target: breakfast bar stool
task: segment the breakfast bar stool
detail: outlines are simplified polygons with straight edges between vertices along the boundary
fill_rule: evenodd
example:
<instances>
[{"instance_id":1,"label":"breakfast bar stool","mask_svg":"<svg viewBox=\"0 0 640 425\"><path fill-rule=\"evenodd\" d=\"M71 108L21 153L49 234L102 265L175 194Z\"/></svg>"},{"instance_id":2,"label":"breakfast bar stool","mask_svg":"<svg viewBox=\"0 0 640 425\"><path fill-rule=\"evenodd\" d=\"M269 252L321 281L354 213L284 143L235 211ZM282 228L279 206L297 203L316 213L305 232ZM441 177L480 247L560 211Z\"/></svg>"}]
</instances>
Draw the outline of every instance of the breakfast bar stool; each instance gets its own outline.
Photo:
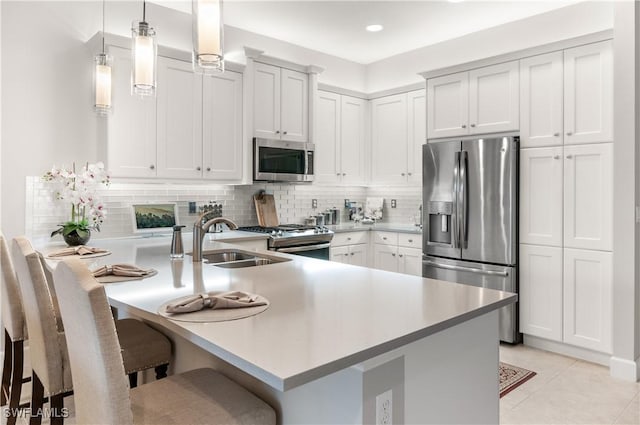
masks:
<instances>
[{"instance_id":1,"label":"breakfast bar stool","mask_svg":"<svg viewBox=\"0 0 640 425\"><path fill-rule=\"evenodd\" d=\"M1 392L1 405L3 406L8 403L9 413L7 420L7 425L14 425L17 419L16 410L19 406L23 383L30 381L30 378L23 379L24 351L24 343L28 338L21 295L14 267L4 235L0 232L0 251L2 274L1 278L2 300L2 323L5 340L5 345Z\"/></svg>"},{"instance_id":2,"label":"breakfast bar stool","mask_svg":"<svg viewBox=\"0 0 640 425\"><path fill-rule=\"evenodd\" d=\"M32 380L31 412L42 412L45 388L49 396L51 419L53 425L63 423L63 397L70 394L73 390L65 333L60 318L55 290L47 276L41 255L34 251L29 241L23 237L13 239L12 254L24 305L26 322L29 333ZM171 354L171 346L169 341L164 335L141 322L131 319L125 319L117 322L122 329L124 368L128 373L161 366L164 376ZM32 414L30 424L39 424L42 419L42 414ZM102 368L102 364L96 363L92 366L98 370Z\"/></svg>"},{"instance_id":3,"label":"breakfast bar stool","mask_svg":"<svg viewBox=\"0 0 640 425\"><path fill-rule=\"evenodd\" d=\"M149 383L130 390L123 375L123 365L117 333L104 288L97 282L84 264L78 258L61 261L54 273L54 284L59 297L62 317L66 330L75 391L76 416L78 423L131 424L276 424L276 412L267 404L244 388L211 369L198 369ZM103 368L94 368L94 364L102 364Z\"/></svg>"}]
</instances>

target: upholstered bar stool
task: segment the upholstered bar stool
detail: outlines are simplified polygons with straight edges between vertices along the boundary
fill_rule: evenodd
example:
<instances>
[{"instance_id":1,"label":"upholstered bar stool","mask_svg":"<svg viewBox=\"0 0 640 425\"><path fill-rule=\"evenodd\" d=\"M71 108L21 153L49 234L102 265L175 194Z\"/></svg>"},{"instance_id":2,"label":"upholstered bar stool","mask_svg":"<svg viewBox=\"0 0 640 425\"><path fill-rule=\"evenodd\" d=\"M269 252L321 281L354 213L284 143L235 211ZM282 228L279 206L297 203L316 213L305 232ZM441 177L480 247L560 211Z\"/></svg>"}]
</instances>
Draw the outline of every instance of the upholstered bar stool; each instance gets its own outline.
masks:
<instances>
[{"instance_id":1,"label":"upholstered bar stool","mask_svg":"<svg viewBox=\"0 0 640 425\"><path fill-rule=\"evenodd\" d=\"M58 321L60 314L57 310L57 299L54 288L47 279L42 257L34 251L29 241L23 237L14 239L12 249L14 264L24 304L26 322L29 333L31 366L33 371L32 376L31 412L41 411L45 389L48 394L52 415L51 424L59 424L63 422L63 418L54 414L62 412L64 396L70 394L73 389L64 329ZM171 356L171 346L169 341L164 335L141 322L131 319L117 320L121 333L124 364L124 368L129 374L142 370L161 367L162 375L166 376L166 369ZM42 415L31 415L30 424L38 424L42 420ZM95 362L93 368L100 369L104 366Z\"/></svg>"},{"instance_id":2,"label":"upholstered bar stool","mask_svg":"<svg viewBox=\"0 0 640 425\"><path fill-rule=\"evenodd\" d=\"M58 265L54 273L54 284L58 293L62 317L66 330L75 391L76 419L80 423L131 424L275 424L276 419L275 410L244 388L211 369L198 369L149 383L130 390L123 374L123 365L117 333L104 288L97 282L84 264L79 259L68 259ZM102 364L103 368L94 368L94 364Z\"/></svg>"},{"instance_id":3,"label":"upholstered bar stool","mask_svg":"<svg viewBox=\"0 0 640 425\"><path fill-rule=\"evenodd\" d=\"M28 382L30 378L23 379L24 353L24 343L27 339L27 332L21 295L14 267L4 235L0 232L0 251L2 274L1 286L2 292L2 323L5 340L5 345L1 392L1 405L3 406L8 403L9 413L7 420L7 425L14 425L17 417L16 410L19 406L23 383Z\"/></svg>"}]
</instances>

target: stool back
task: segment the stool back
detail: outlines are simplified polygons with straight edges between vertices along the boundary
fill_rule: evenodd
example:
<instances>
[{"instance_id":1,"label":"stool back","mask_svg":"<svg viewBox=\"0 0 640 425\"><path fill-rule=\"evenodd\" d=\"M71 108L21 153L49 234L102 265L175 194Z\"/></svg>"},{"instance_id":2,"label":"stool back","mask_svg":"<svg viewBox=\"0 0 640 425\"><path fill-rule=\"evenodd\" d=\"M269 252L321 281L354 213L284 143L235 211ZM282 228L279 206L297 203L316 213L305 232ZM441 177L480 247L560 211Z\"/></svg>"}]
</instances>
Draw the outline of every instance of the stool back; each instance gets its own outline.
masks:
<instances>
[{"instance_id":1,"label":"stool back","mask_svg":"<svg viewBox=\"0 0 640 425\"><path fill-rule=\"evenodd\" d=\"M22 341L28 339L28 335L26 325L22 298L15 270L4 234L0 233L0 254L2 274L1 278L2 320L3 325L12 341Z\"/></svg>"}]
</instances>

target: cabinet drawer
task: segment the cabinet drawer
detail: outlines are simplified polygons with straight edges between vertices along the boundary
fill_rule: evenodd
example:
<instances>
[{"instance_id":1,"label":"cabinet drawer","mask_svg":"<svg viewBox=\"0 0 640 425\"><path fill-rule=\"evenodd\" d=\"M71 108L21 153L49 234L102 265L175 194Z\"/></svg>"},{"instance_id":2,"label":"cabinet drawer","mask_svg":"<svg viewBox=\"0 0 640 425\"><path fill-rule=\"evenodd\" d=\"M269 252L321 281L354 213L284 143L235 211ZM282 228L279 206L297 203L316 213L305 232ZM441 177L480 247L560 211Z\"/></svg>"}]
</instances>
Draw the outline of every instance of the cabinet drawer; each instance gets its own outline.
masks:
<instances>
[{"instance_id":1,"label":"cabinet drawer","mask_svg":"<svg viewBox=\"0 0 640 425\"><path fill-rule=\"evenodd\" d=\"M333 237L331 244L331 246L341 246L357 244L366 244L368 241L368 231L357 231L359 232L336 233Z\"/></svg>"},{"instance_id":2,"label":"cabinet drawer","mask_svg":"<svg viewBox=\"0 0 640 425\"><path fill-rule=\"evenodd\" d=\"M397 245L398 243L398 234L393 232L386 232L376 231L374 234L374 242L378 244Z\"/></svg>"},{"instance_id":3,"label":"cabinet drawer","mask_svg":"<svg viewBox=\"0 0 640 425\"><path fill-rule=\"evenodd\" d=\"M403 247L416 248L421 248L422 234L398 233L398 245Z\"/></svg>"}]
</instances>

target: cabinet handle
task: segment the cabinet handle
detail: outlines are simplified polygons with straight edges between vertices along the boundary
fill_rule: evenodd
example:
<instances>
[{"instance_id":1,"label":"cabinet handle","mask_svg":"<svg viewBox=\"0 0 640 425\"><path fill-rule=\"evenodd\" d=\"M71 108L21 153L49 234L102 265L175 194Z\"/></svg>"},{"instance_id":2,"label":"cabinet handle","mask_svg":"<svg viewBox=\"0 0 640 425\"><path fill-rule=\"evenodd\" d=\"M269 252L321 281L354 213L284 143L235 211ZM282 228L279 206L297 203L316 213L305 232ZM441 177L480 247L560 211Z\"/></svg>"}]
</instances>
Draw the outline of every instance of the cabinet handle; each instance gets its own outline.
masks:
<instances>
[{"instance_id":1,"label":"cabinet handle","mask_svg":"<svg viewBox=\"0 0 640 425\"><path fill-rule=\"evenodd\" d=\"M467 127L464 123L463 125L462 123L461 128L463 128L463 129Z\"/></svg>"},{"instance_id":2,"label":"cabinet handle","mask_svg":"<svg viewBox=\"0 0 640 425\"><path fill-rule=\"evenodd\" d=\"M346 176L346 173L342 173L342 176Z\"/></svg>"},{"instance_id":3,"label":"cabinet handle","mask_svg":"<svg viewBox=\"0 0 640 425\"><path fill-rule=\"evenodd\" d=\"M349 254L352 256L355 254L353 253Z\"/></svg>"},{"instance_id":4,"label":"cabinet handle","mask_svg":"<svg viewBox=\"0 0 640 425\"><path fill-rule=\"evenodd\" d=\"M566 135L568 136L570 136L574 133L570 132L567 132Z\"/></svg>"},{"instance_id":5,"label":"cabinet handle","mask_svg":"<svg viewBox=\"0 0 640 425\"><path fill-rule=\"evenodd\" d=\"M211 171L211 167L207 167L206 170L206 171L210 172Z\"/></svg>"},{"instance_id":6,"label":"cabinet handle","mask_svg":"<svg viewBox=\"0 0 640 425\"><path fill-rule=\"evenodd\" d=\"M196 169L197 171L201 171L201 167L199 165Z\"/></svg>"},{"instance_id":7,"label":"cabinet handle","mask_svg":"<svg viewBox=\"0 0 640 425\"><path fill-rule=\"evenodd\" d=\"M280 132L281 131L277 130L276 129L275 134L279 134Z\"/></svg>"},{"instance_id":8,"label":"cabinet handle","mask_svg":"<svg viewBox=\"0 0 640 425\"><path fill-rule=\"evenodd\" d=\"M152 170L156 169L155 168L155 165L153 164L151 164L149 168Z\"/></svg>"},{"instance_id":9,"label":"cabinet handle","mask_svg":"<svg viewBox=\"0 0 640 425\"><path fill-rule=\"evenodd\" d=\"M398 256L402 258L404 256L402 254L398 254L400 255Z\"/></svg>"},{"instance_id":10,"label":"cabinet handle","mask_svg":"<svg viewBox=\"0 0 640 425\"><path fill-rule=\"evenodd\" d=\"M283 134L286 135L287 133L287 131L283 131Z\"/></svg>"},{"instance_id":11,"label":"cabinet handle","mask_svg":"<svg viewBox=\"0 0 640 425\"><path fill-rule=\"evenodd\" d=\"M411 243L414 241L412 239L408 239L408 242Z\"/></svg>"},{"instance_id":12,"label":"cabinet handle","mask_svg":"<svg viewBox=\"0 0 640 425\"><path fill-rule=\"evenodd\" d=\"M387 237L383 237L383 240L387 240Z\"/></svg>"},{"instance_id":13,"label":"cabinet handle","mask_svg":"<svg viewBox=\"0 0 640 425\"><path fill-rule=\"evenodd\" d=\"M347 240L351 240L351 237L348 237Z\"/></svg>"},{"instance_id":14,"label":"cabinet handle","mask_svg":"<svg viewBox=\"0 0 640 425\"><path fill-rule=\"evenodd\" d=\"M559 137L560 135L560 133L554 133L553 136L555 137Z\"/></svg>"},{"instance_id":15,"label":"cabinet handle","mask_svg":"<svg viewBox=\"0 0 640 425\"><path fill-rule=\"evenodd\" d=\"M476 127L476 124L472 124L469 126L473 127Z\"/></svg>"},{"instance_id":16,"label":"cabinet handle","mask_svg":"<svg viewBox=\"0 0 640 425\"><path fill-rule=\"evenodd\" d=\"M345 253L344 256L349 256L349 253Z\"/></svg>"},{"instance_id":17,"label":"cabinet handle","mask_svg":"<svg viewBox=\"0 0 640 425\"><path fill-rule=\"evenodd\" d=\"M557 160L561 158L560 157L559 155L555 155L554 157L553 155L553 159Z\"/></svg>"},{"instance_id":18,"label":"cabinet handle","mask_svg":"<svg viewBox=\"0 0 640 425\"><path fill-rule=\"evenodd\" d=\"M401 173L402 176L405 176L405 173Z\"/></svg>"},{"instance_id":19,"label":"cabinet handle","mask_svg":"<svg viewBox=\"0 0 640 425\"><path fill-rule=\"evenodd\" d=\"M391 253L393 254L391 255L395 257L397 255L395 253Z\"/></svg>"},{"instance_id":20,"label":"cabinet handle","mask_svg":"<svg viewBox=\"0 0 640 425\"><path fill-rule=\"evenodd\" d=\"M572 159L573 157L573 155L567 155L566 158L568 159Z\"/></svg>"},{"instance_id":21,"label":"cabinet handle","mask_svg":"<svg viewBox=\"0 0 640 425\"><path fill-rule=\"evenodd\" d=\"M340 173L335 174L338 176L339 176L342 174Z\"/></svg>"}]
</instances>

